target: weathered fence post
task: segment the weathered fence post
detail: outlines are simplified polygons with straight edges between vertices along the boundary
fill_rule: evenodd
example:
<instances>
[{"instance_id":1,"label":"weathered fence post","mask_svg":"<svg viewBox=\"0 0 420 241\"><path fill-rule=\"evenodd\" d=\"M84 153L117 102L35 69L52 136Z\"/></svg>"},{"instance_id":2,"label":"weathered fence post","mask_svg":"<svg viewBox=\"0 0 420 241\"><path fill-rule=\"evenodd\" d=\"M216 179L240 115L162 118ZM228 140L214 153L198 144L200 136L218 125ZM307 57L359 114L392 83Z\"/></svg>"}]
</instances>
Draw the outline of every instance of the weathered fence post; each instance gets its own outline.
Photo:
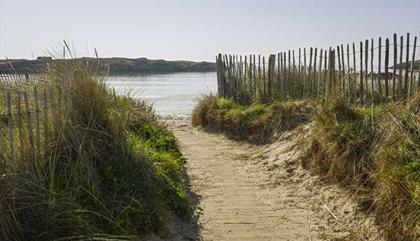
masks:
<instances>
[{"instance_id":1,"label":"weathered fence post","mask_svg":"<svg viewBox=\"0 0 420 241\"><path fill-rule=\"evenodd\" d=\"M371 47L370 51L371 53L370 66L371 66L370 70L371 88L371 97L372 105L374 102L374 94L375 96L374 89L374 71L373 67L374 57L374 41L372 37L371 42Z\"/></svg>"},{"instance_id":2,"label":"weathered fence post","mask_svg":"<svg viewBox=\"0 0 420 241\"><path fill-rule=\"evenodd\" d=\"M6 98L7 106L7 110L9 135L9 152L10 160L13 162L15 159L14 140L14 131L13 122L12 105L12 101L10 92L7 92Z\"/></svg>"},{"instance_id":3,"label":"weathered fence post","mask_svg":"<svg viewBox=\"0 0 420 241\"><path fill-rule=\"evenodd\" d=\"M378 69L377 80L378 84L379 100L381 103L383 95L382 94L382 89L381 72L381 65L382 45L382 39L380 36L378 41L379 43L378 49L379 47L378 54Z\"/></svg>"},{"instance_id":4,"label":"weathered fence post","mask_svg":"<svg viewBox=\"0 0 420 241\"><path fill-rule=\"evenodd\" d=\"M369 88L368 87L368 73L369 69L368 66L369 50L369 41L367 40L365 40L365 89L364 87L365 93L365 99L367 103L368 92Z\"/></svg>"},{"instance_id":5,"label":"weathered fence post","mask_svg":"<svg viewBox=\"0 0 420 241\"><path fill-rule=\"evenodd\" d=\"M407 33L406 54L405 68L404 81L404 86L405 96L408 96L408 78L409 60L409 41L410 35L411 34Z\"/></svg>"},{"instance_id":6,"label":"weathered fence post","mask_svg":"<svg viewBox=\"0 0 420 241\"><path fill-rule=\"evenodd\" d=\"M414 40L413 49L412 60L410 66L410 79L409 90L408 95L410 96L412 89L413 84L414 68L413 69L415 58L416 48L417 40L417 36L415 36Z\"/></svg>"},{"instance_id":7,"label":"weathered fence post","mask_svg":"<svg viewBox=\"0 0 420 241\"><path fill-rule=\"evenodd\" d=\"M35 108L35 113L36 137L36 141L35 139L36 145L36 151L39 156L40 150L40 129L40 112L38 94L37 89L38 88L34 87L33 96L34 94Z\"/></svg>"},{"instance_id":8,"label":"weathered fence post","mask_svg":"<svg viewBox=\"0 0 420 241\"><path fill-rule=\"evenodd\" d=\"M386 101L388 101L389 95L389 61L389 40L390 39L386 38L385 61L385 89Z\"/></svg>"},{"instance_id":9,"label":"weathered fence post","mask_svg":"<svg viewBox=\"0 0 420 241\"><path fill-rule=\"evenodd\" d=\"M268 67L268 76L267 93L267 99L270 100L272 96L272 82L273 84L276 77L275 76L275 60L276 58L274 54L272 54L269 56Z\"/></svg>"},{"instance_id":10,"label":"weathered fence post","mask_svg":"<svg viewBox=\"0 0 420 241\"><path fill-rule=\"evenodd\" d=\"M218 92L218 96L223 96L222 80L220 79L222 79L221 74L222 76L221 62L221 58L222 54L220 52L217 57L216 55L216 70L217 78Z\"/></svg>"},{"instance_id":11,"label":"weathered fence post","mask_svg":"<svg viewBox=\"0 0 420 241\"><path fill-rule=\"evenodd\" d=\"M25 103L25 107L28 120L28 124L27 126L28 132L28 136L30 148L29 153L33 159L35 156L34 148L35 150L34 141L33 130L32 119L32 115L29 103L29 99L27 93L23 91L23 95Z\"/></svg>"},{"instance_id":12,"label":"weathered fence post","mask_svg":"<svg viewBox=\"0 0 420 241\"><path fill-rule=\"evenodd\" d=\"M392 81L392 96L393 100L396 100L396 74L397 58L397 35L395 32L393 35L393 64Z\"/></svg>"},{"instance_id":13,"label":"weathered fence post","mask_svg":"<svg viewBox=\"0 0 420 241\"><path fill-rule=\"evenodd\" d=\"M364 88L363 75L364 77L363 70L363 43L364 42L360 41L360 101L363 106L364 102Z\"/></svg>"}]
</instances>

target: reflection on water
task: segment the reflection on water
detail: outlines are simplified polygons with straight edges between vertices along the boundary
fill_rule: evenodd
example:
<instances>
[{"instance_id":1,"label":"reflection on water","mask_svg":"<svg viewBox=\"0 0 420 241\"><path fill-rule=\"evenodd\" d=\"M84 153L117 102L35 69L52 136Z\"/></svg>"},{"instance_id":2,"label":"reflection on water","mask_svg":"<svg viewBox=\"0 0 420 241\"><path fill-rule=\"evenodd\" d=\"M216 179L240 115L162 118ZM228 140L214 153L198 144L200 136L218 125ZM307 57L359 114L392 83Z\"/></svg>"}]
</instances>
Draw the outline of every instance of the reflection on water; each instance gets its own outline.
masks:
<instances>
[{"instance_id":1,"label":"reflection on water","mask_svg":"<svg viewBox=\"0 0 420 241\"><path fill-rule=\"evenodd\" d=\"M118 94L128 94L133 97L143 99L152 104L159 115L164 116L174 115L183 117L190 116L193 109L199 97L205 94L217 94L217 86L216 73L177 73L175 74L149 75L145 76L110 76L107 80L107 84L115 89Z\"/></svg>"}]
</instances>

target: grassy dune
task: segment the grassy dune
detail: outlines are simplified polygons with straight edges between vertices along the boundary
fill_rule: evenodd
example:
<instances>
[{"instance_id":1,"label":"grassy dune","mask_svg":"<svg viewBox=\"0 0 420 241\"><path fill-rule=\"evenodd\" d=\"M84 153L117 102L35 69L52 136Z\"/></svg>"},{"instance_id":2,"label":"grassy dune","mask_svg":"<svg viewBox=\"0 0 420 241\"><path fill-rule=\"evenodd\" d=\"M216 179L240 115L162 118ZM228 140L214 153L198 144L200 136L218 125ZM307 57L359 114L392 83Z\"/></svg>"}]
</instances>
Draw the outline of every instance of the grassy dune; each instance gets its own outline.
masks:
<instances>
[{"instance_id":1,"label":"grassy dune","mask_svg":"<svg viewBox=\"0 0 420 241\"><path fill-rule=\"evenodd\" d=\"M0 167L0 240L131 240L151 232L159 232L170 212L185 218L190 216L191 210L184 185L182 160L175 138L167 128L159 122L150 107L143 102L116 95L103 84L101 74L78 61L70 64L52 65L48 76L50 81L46 83L39 83L39 89L61 84L65 75L70 85L67 90L69 102L69 106L63 110L63 117L58 129L50 126L48 139L45 144L46 148L35 155L25 154L14 163L6 162L6 166ZM1 121L7 124L7 116L2 115ZM4 113L4 102L0 102L0 110ZM53 123L55 119L51 115L48 123ZM31 150L26 145L23 150ZM1 93L7 88L1 88Z\"/></svg>"},{"instance_id":2,"label":"grassy dune","mask_svg":"<svg viewBox=\"0 0 420 241\"><path fill-rule=\"evenodd\" d=\"M386 238L390 240L417 240L420 236L420 97L420 92L407 103L391 103L370 107L361 107L349 104L346 99L336 95L327 99L321 103L315 103L309 100L303 101L276 101L269 104L261 104L257 103L247 106L242 106L230 100L217 97L204 97L195 108L192 119L193 125L211 128L225 132L239 139L262 142L269 141L273 133L284 131L305 123L312 122L311 137L303 141L309 145L304 152L303 166L327 180L337 182L353 190L360 207L366 211L375 213L377 223L381 226Z\"/></svg>"},{"instance_id":3,"label":"grassy dune","mask_svg":"<svg viewBox=\"0 0 420 241\"><path fill-rule=\"evenodd\" d=\"M270 104L265 104L255 103L248 106L244 106L228 99L211 96L204 96L200 101L194 110L192 117L192 124L195 126L200 126L222 131L226 132L231 137L237 139L245 140L256 143L260 143L269 142L273 134L277 131L281 131L293 129L300 124L310 122L313 107L308 100L300 101L276 101Z\"/></svg>"},{"instance_id":4,"label":"grassy dune","mask_svg":"<svg viewBox=\"0 0 420 241\"><path fill-rule=\"evenodd\" d=\"M340 183L354 190L361 207L376 214L378 223L382 228L388 240L415 240L420 237L419 223L420 215L420 97L419 94L408 103L400 103L390 104L374 107L353 107L341 98L335 98L318 107L314 120L315 124L313 132L313 138L307 151L306 165L322 176Z\"/></svg>"}]
</instances>

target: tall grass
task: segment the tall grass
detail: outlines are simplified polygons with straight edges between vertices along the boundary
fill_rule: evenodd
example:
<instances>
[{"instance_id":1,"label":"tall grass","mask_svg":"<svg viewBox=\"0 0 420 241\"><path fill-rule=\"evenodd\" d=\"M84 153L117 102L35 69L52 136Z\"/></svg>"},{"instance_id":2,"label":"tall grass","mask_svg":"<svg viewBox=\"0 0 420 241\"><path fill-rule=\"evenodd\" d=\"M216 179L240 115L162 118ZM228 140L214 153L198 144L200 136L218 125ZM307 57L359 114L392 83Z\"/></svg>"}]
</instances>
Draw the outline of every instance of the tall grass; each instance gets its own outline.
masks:
<instances>
[{"instance_id":1,"label":"tall grass","mask_svg":"<svg viewBox=\"0 0 420 241\"><path fill-rule=\"evenodd\" d=\"M419 220L420 216L420 123L420 95L418 94L408 103L392 103L380 106L370 107L356 107L351 105L342 97L331 98L317 108L312 140L308 150L305 164L322 176L338 182L353 189L361 207L375 213L379 224L388 240L417 240L420 236Z\"/></svg>"},{"instance_id":2,"label":"tall grass","mask_svg":"<svg viewBox=\"0 0 420 241\"><path fill-rule=\"evenodd\" d=\"M15 163L8 163L0 172L4 173L0 179L0 239L5 240L130 240L135 239L149 232L158 232L164 223L169 213L174 212L182 217L189 217L191 209L185 194L181 156L174 136L157 119L150 107L144 103L127 97L118 96L105 86L102 76L97 69L77 61L69 62L56 61L51 64L47 83L40 83L40 88L52 88L57 85L65 86L69 105L64 107L62 118L57 125L51 126L45 150L34 156L25 154ZM58 120L50 116L49 124ZM24 150L31 150L25 146Z\"/></svg>"}]
</instances>

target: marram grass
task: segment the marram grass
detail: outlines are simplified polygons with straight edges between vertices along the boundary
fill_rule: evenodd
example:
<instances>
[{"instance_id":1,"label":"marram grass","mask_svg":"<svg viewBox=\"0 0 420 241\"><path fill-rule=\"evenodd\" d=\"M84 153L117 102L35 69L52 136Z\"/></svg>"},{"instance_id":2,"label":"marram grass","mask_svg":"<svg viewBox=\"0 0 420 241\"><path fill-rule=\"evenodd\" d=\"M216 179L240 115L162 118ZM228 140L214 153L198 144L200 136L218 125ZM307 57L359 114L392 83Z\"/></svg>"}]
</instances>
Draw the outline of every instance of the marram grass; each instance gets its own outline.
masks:
<instances>
[{"instance_id":1,"label":"marram grass","mask_svg":"<svg viewBox=\"0 0 420 241\"><path fill-rule=\"evenodd\" d=\"M49 83L41 83L39 88L60 84L64 75L68 85L69 108L65 108L59 128L51 128L46 150L31 158L16 160L18 165L10 163L0 171L3 174L0 179L0 240L134 240L150 232L158 232L164 224L170 211L182 217L189 217L191 210L183 180L183 171L181 155L174 137L165 126L159 123L150 107L142 102L126 97L118 96L106 87L97 71L77 61L65 64L58 62L50 66ZM49 123L54 123L53 116L49 116ZM5 106L0 103L1 112ZM32 155L21 155L28 158Z\"/></svg>"},{"instance_id":2,"label":"marram grass","mask_svg":"<svg viewBox=\"0 0 420 241\"><path fill-rule=\"evenodd\" d=\"M328 100L317 108L314 123L313 136L309 146L304 164L323 177L337 181L344 185L353 189L361 207L376 214L376 219L386 238L393 241L416 240L420 238L420 138L420 96L418 92L408 103L392 103L371 107L358 107L350 105L345 99L339 96Z\"/></svg>"}]
</instances>

